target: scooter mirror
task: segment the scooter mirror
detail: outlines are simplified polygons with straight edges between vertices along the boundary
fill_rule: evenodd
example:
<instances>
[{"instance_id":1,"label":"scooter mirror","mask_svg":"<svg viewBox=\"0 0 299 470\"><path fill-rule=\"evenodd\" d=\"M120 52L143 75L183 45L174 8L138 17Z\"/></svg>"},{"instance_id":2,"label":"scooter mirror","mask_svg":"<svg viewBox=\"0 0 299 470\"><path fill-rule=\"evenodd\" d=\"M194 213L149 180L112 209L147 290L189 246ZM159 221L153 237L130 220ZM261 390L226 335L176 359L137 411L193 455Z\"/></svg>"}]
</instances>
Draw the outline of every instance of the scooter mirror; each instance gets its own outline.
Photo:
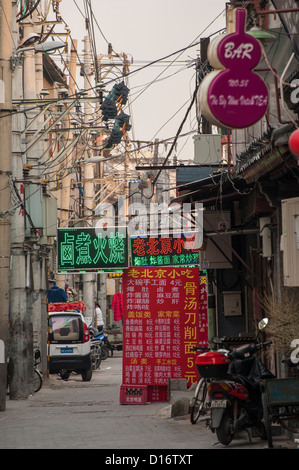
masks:
<instances>
[{"instance_id":1,"label":"scooter mirror","mask_svg":"<svg viewBox=\"0 0 299 470\"><path fill-rule=\"evenodd\" d=\"M259 331L260 330L262 330L267 326L268 322L268 318L263 318L258 324Z\"/></svg>"}]
</instances>

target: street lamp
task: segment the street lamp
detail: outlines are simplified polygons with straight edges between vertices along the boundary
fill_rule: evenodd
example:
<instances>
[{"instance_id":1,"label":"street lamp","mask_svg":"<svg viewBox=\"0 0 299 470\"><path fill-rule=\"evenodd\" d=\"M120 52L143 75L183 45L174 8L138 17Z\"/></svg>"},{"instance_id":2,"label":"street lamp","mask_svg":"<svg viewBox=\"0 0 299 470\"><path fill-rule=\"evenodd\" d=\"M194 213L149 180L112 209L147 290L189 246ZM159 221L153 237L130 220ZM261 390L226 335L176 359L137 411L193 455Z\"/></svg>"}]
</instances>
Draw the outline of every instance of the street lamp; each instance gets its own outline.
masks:
<instances>
[{"instance_id":1,"label":"street lamp","mask_svg":"<svg viewBox=\"0 0 299 470\"><path fill-rule=\"evenodd\" d=\"M263 28L262 29L259 25L255 24L252 28L247 31L247 33L256 39L260 40L261 42L265 42L274 41L276 38L276 36L268 31L267 29Z\"/></svg>"},{"instance_id":2,"label":"street lamp","mask_svg":"<svg viewBox=\"0 0 299 470\"><path fill-rule=\"evenodd\" d=\"M35 52L36 53L41 52L45 52L45 53L57 50L65 47L65 43L61 41L50 41L42 43L41 43L34 45L33 45L26 47L19 46L17 52L24 52L34 50Z\"/></svg>"},{"instance_id":3,"label":"street lamp","mask_svg":"<svg viewBox=\"0 0 299 470\"><path fill-rule=\"evenodd\" d=\"M108 156L110 157L99 156L91 157L87 159L81 160L81 163L92 163L105 162L111 160L115 158L118 158L123 156L126 154L122 153L124 154L112 155Z\"/></svg>"},{"instance_id":4,"label":"street lamp","mask_svg":"<svg viewBox=\"0 0 299 470\"><path fill-rule=\"evenodd\" d=\"M91 157L87 159L82 160L82 163L93 163L102 162L106 160L106 158L102 156L94 156L96 157Z\"/></svg>"}]
</instances>

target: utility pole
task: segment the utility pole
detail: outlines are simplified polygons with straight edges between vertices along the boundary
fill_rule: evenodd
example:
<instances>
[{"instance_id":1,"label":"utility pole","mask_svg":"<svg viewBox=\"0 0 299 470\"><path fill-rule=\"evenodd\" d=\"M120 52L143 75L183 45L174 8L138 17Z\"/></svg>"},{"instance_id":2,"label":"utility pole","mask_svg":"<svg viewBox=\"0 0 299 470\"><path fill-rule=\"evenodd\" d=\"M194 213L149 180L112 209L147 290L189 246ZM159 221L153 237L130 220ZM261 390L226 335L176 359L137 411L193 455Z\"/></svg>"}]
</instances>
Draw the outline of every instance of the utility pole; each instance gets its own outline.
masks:
<instances>
[{"instance_id":1,"label":"utility pole","mask_svg":"<svg viewBox=\"0 0 299 470\"><path fill-rule=\"evenodd\" d=\"M62 210L60 216L60 226L67 228L69 225L69 220L70 211L69 213L70 203L70 194L71 176L68 172L72 162L73 152L72 152L67 155L66 159L65 168L65 172L67 173L61 181L62 187L60 191L60 197L59 206ZM76 70L77 48L77 40L73 40L72 42L69 65L69 95L74 97L76 90ZM57 274L56 277L57 285L64 289L65 285L68 280L65 274ZM69 116L65 119L67 129L71 127L71 124Z\"/></svg>"},{"instance_id":2,"label":"utility pole","mask_svg":"<svg viewBox=\"0 0 299 470\"><path fill-rule=\"evenodd\" d=\"M201 60L201 64L203 68L208 66L208 59L207 52L209 44L209 38L201 38L200 45L201 57L200 55ZM211 134L212 132L212 127L210 123L202 116L201 120L202 122L202 133L205 134Z\"/></svg>"},{"instance_id":3,"label":"utility pole","mask_svg":"<svg viewBox=\"0 0 299 470\"><path fill-rule=\"evenodd\" d=\"M33 335L28 342L28 368L29 382L33 383L31 379L34 375L33 364L33 360L34 348L39 347L41 354L41 363L42 371L45 375L47 368L47 311L46 294L48 285L47 280L47 266L48 250L43 244L39 236L37 242L33 244L33 252L32 275L33 283L29 306L27 300L27 305L28 333ZM34 57L35 63L35 86L32 90L32 97L37 98L43 88L43 57L42 53L35 53ZM41 169L44 162L41 157L44 153L45 147L43 140L40 140L36 146L35 153L35 165L37 169L36 175L40 191L40 196L43 200L43 187L41 184ZM38 13L35 11L33 15L33 32L40 34L43 28L39 25ZM44 120L44 115L39 113L39 110L34 111L38 116L36 120L37 129L42 128ZM43 223L45 227L45 219L43 213ZM28 393L32 393L31 389Z\"/></svg>"},{"instance_id":4,"label":"utility pole","mask_svg":"<svg viewBox=\"0 0 299 470\"><path fill-rule=\"evenodd\" d=\"M94 186L94 163L87 163L85 162L83 170L84 176L84 212L87 217L87 226L92 226L93 224L92 214L93 210ZM96 280L96 274L86 273L81 276L83 276L83 299L86 305L88 316L94 316L95 304ZM91 62L91 54L89 33L87 27L86 35L84 39L84 84L85 90L88 90L88 95L91 96L92 91L89 89L91 88L90 79L92 75ZM92 120L94 110L90 102L86 102L84 106L84 118L86 124L91 118ZM92 150L90 150L91 154Z\"/></svg>"},{"instance_id":5,"label":"utility pole","mask_svg":"<svg viewBox=\"0 0 299 470\"><path fill-rule=\"evenodd\" d=\"M63 179L62 184L60 207L67 210L61 212L60 221L62 227L68 227L69 211L68 213L70 199L70 195L71 175L67 174ZM70 67L69 74L69 95L74 97L76 90L75 88L76 84L76 69L77 47L77 41L73 40L72 42L69 67ZM65 172L68 173L72 162L73 152L70 152L67 156L65 162ZM69 115L66 119L66 127L70 128L71 124Z\"/></svg>"},{"instance_id":6,"label":"utility pole","mask_svg":"<svg viewBox=\"0 0 299 470\"><path fill-rule=\"evenodd\" d=\"M38 331L45 330L46 306L43 300L45 289L45 259L41 260L40 253L40 245L38 239L32 241L29 237L25 250L25 229L24 218L18 210L11 219L11 270L10 293L10 364L12 371L10 381L10 399L23 399L28 397L32 391L33 371L33 341L35 331L38 339ZM29 137L25 134L26 140L21 138L20 130L25 128L29 121L35 118L37 111L27 110L26 119L22 116L15 116L13 120L14 127L13 140L13 171L16 190L20 198L22 186L25 198L31 198L30 182L24 181L23 167L25 163L34 168L31 177L36 183L36 187L40 190L40 171L38 167L39 157L43 152L43 147L41 143L33 150L26 151L26 141ZM15 53L15 67L13 77L13 88L14 98L23 99L35 99L37 95L37 87L42 85L42 65L41 58L37 59L33 50L26 50L23 57ZM30 18L24 24L24 37L34 32L34 19ZM18 44L18 33L14 30L14 41ZM38 119L36 125L40 125L42 121ZM37 345L43 349L41 344Z\"/></svg>"},{"instance_id":7,"label":"utility pole","mask_svg":"<svg viewBox=\"0 0 299 470\"><path fill-rule=\"evenodd\" d=\"M12 37L11 33L12 23L12 0L2 0L0 7L0 87L2 90L0 102L0 139L1 143L0 162L0 188L1 192L0 203L0 223L0 303L1 307L0 312L0 411L5 411L6 407L7 381L7 361L8 339L9 299L10 277L10 217L7 212L11 206L11 191L9 181L11 174L11 142L12 120L11 112L12 110L12 73L11 68L12 46Z\"/></svg>"},{"instance_id":8,"label":"utility pole","mask_svg":"<svg viewBox=\"0 0 299 470\"><path fill-rule=\"evenodd\" d=\"M11 262L10 295L10 358L9 365L11 370L10 377L10 399L19 399L27 398L29 394L28 387L28 374L27 337L28 329L26 325L27 307L27 298L25 284L25 274L27 261L24 249L25 232L24 227L24 217L19 208L13 215L11 219ZM22 153L24 146L20 137L20 130L25 128L25 117L22 112L13 116L12 137L12 168L15 185L15 189L18 193L19 197L22 197L23 179L23 164ZM13 58L13 64L12 91L13 98L23 99L23 68L22 64L23 58L14 51ZM13 29L14 44L18 44L17 26L15 22ZM15 18L16 16L16 7L14 7Z\"/></svg>"}]
</instances>

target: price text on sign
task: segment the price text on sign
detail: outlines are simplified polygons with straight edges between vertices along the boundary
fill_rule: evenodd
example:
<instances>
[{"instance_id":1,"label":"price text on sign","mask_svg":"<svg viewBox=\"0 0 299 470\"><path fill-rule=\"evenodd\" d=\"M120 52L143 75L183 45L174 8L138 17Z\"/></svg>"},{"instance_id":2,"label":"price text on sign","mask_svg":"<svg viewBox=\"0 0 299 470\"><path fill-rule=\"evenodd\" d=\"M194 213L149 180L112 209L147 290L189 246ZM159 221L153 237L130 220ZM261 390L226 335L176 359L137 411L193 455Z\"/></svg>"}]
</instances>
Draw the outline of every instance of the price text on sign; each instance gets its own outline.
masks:
<instances>
[{"instance_id":1,"label":"price text on sign","mask_svg":"<svg viewBox=\"0 0 299 470\"><path fill-rule=\"evenodd\" d=\"M195 353L190 350L193 346L207 344L208 332L206 276L200 276L199 268L165 267L132 267L124 272L123 280L124 308L123 329L124 333L123 344L123 384L161 386L168 385L168 379L186 379L189 386L198 379L195 364Z\"/></svg>"}]
</instances>

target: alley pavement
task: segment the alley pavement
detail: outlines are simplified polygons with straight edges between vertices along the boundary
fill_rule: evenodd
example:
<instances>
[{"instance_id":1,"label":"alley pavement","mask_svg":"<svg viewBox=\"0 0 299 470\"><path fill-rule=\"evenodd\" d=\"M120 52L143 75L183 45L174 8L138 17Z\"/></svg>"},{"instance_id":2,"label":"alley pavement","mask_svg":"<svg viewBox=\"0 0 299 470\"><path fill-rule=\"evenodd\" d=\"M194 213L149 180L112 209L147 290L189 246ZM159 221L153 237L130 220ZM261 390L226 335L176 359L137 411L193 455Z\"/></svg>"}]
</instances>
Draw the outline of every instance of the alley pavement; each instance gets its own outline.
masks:
<instances>
[{"instance_id":1,"label":"alley pavement","mask_svg":"<svg viewBox=\"0 0 299 470\"><path fill-rule=\"evenodd\" d=\"M41 390L25 400L7 400L6 411L0 412L0 449L101 449L101 455L117 457L116 450L123 450L130 452L139 449L163 452L172 456L168 462L177 464L180 458L182 463L192 463L187 455L197 456L200 449L267 449L267 442L254 437L250 443L247 433L241 434L227 448L216 441L216 435L207 430L203 420L192 426L189 414L182 414L180 404L192 398L192 391L172 391L170 402L155 402L144 405L121 405L119 400L122 377L122 352L118 352L101 363L101 369L94 371L91 382L83 382L80 375L72 374L68 381L64 381L57 375L53 375L46 379ZM295 441L284 436L273 437L274 448L287 449L296 449ZM167 463L157 460L156 464ZM174 462L174 455L179 455ZM115 464L120 462L110 461Z\"/></svg>"}]
</instances>

